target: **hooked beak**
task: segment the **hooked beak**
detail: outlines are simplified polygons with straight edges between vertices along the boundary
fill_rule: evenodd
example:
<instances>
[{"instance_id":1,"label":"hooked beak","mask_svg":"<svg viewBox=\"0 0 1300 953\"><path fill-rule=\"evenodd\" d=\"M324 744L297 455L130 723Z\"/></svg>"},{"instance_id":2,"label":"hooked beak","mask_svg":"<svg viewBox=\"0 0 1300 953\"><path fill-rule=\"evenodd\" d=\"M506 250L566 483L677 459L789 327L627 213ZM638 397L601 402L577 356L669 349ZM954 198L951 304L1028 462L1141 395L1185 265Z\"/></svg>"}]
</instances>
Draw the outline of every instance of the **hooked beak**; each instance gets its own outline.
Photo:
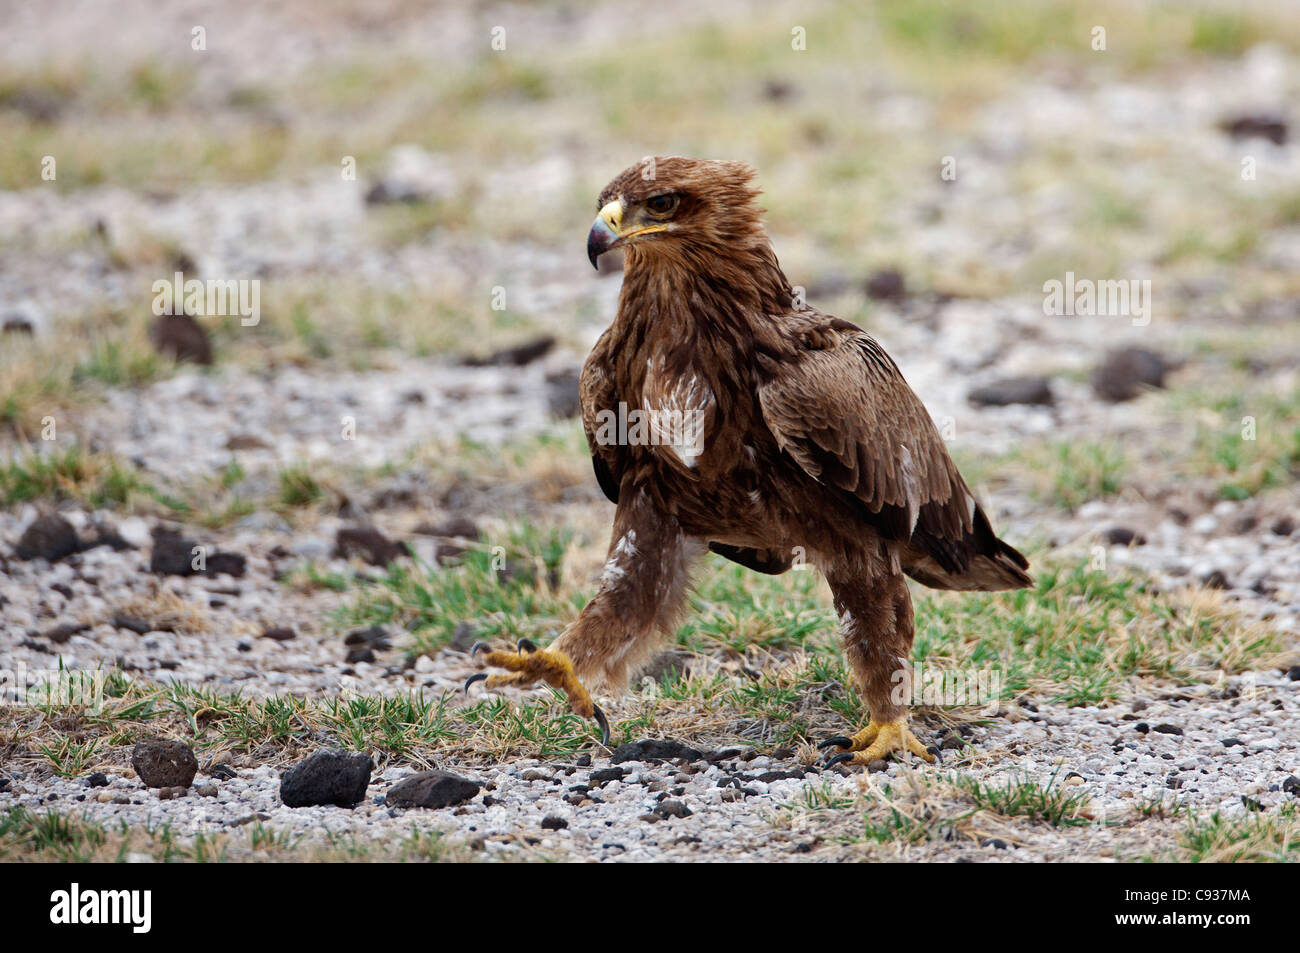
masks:
<instances>
[{"instance_id":1,"label":"hooked beak","mask_svg":"<svg viewBox=\"0 0 1300 953\"><path fill-rule=\"evenodd\" d=\"M658 224L624 231L622 222L623 208L621 200L616 199L603 207L598 214L589 232L587 244L588 257L593 267L597 267L597 260L600 255L626 242L635 236L668 230L666 225Z\"/></svg>"}]
</instances>

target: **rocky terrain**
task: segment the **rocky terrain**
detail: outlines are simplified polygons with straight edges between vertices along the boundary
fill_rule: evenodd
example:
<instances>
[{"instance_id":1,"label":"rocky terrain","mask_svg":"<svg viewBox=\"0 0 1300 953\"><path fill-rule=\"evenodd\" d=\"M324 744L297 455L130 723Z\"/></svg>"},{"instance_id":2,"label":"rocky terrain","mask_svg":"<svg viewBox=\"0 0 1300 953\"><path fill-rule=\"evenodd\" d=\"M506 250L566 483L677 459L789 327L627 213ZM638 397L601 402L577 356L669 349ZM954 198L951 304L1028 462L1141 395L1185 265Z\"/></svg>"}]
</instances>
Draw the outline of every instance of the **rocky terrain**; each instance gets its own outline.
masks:
<instances>
[{"instance_id":1,"label":"rocky terrain","mask_svg":"<svg viewBox=\"0 0 1300 953\"><path fill-rule=\"evenodd\" d=\"M818 860L1296 859L1300 833L1300 165L1290 107L1300 92L1300 47L1286 30L1254 38L1273 8L1263 3L1229 49L1111 7L1113 55L1051 46L1031 55L985 20L946 74L890 15L864 28L847 7L768 11L743 29L735 12L668 4L685 44L665 47L653 97L603 58L620 35L611 9L392 5L368 15L307 5L280 31L231 10L118 8L113 19L149 27L107 31L99 13L57 4L40 23L16 8L0 49L0 134L24 144L0 153L0 688L0 857L77 856L349 859ZM1028 552L1043 584L1029 601L962 602L918 589L918 659L952 667L1000 664L1010 683L994 707L922 705L919 735L944 753L942 764L823 770L815 744L853 718L824 587L816 580L734 581L720 562L705 566L691 626L626 697L601 699L616 728L608 750L547 691L466 697L474 638L553 637L594 589L612 513L592 478L575 412L577 367L615 309L620 274L587 267L581 245L599 187L623 166L653 151L728 154L757 164L778 255L813 304L862 324L882 341L929 409L1002 535ZM151 284L174 273L262 282L260 321L198 314L182 328L150 313ZM1078 277L1150 281L1146 314L1048 314L1044 282ZM63 672L91 673L105 690L98 707L14 701L17 679L59 683ZM126 834L45 847L26 825L47 811ZM193 20L206 23L212 57L189 64L166 50L187 45ZM733 85L701 66L707 52L746 65ZM26 160L48 149L64 171L50 183ZM844 117L823 105L844 88L863 114ZM787 53L792 22L811 25L810 49ZM496 61L486 43L499 20L513 43ZM875 42L896 56L860 65ZM704 93L674 83L694 69Z\"/></svg>"}]
</instances>

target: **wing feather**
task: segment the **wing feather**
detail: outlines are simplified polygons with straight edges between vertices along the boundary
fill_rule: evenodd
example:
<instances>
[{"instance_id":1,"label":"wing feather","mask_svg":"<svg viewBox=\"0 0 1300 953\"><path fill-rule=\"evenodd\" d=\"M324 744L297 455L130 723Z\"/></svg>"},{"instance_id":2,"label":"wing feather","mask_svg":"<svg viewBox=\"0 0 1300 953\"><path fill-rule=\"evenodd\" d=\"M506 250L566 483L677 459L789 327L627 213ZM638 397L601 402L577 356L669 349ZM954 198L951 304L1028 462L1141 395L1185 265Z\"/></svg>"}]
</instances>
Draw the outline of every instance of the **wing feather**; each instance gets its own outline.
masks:
<instances>
[{"instance_id":1,"label":"wing feather","mask_svg":"<svg viewBox=\"0 0 1300 953\"><path fill-rule=\"evenodd\" d=\"M857 503L864 518L888 539L906 541L904 567L921 581L941 588L1003 588L1030 585L1025 558L994 535L986 518L952 460L933 421L892 360L872 337L850 323L813 312L792 316L794 347L786 351L758 355L759 401L763 417L781 449L816 480L847 495Z\"/></svg>"}]
</instances>

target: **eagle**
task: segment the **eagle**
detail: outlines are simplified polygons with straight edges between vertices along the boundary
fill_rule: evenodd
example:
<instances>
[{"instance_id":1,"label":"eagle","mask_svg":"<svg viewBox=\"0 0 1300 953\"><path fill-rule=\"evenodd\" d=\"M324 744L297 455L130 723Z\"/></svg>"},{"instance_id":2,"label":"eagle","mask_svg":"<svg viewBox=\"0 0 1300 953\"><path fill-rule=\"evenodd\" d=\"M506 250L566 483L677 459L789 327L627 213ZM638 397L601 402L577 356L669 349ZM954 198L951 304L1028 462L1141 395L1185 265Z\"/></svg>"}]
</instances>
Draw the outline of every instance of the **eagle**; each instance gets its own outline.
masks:
<instances>
[{"instance_id":1,"label":"eagle","mask_svg":"<svg viewBox=\"0 0 1300 953\"><path fill-rule=\"evenodd\" d=\"M806 305L783 273L761 220L754 169L744 162L653 156L623 171L601 192L586 246L590 262L616 247L624 251L624 276L616 316L590 352L579 377L582 419L598 485L617 508L598 592L547 649L523 639L513 652L475 645L486 665L506 671L471 676L491 688L544 682L564 691L575 713L596 720L608 744L608 722L587 686L619 691L680 620L692 567L708 550L760 573L779 574L798 564L817 565L830 586L847 661L870 716L865 728L823 741L831 762L863 765L888 756L934 757L909 728L910 654L915 630L907 577L935 589L991 591L1031 587L1027 558L999 538L950 456L929 414L882 346L860 327Z\"/></svg>"}]
</instances>

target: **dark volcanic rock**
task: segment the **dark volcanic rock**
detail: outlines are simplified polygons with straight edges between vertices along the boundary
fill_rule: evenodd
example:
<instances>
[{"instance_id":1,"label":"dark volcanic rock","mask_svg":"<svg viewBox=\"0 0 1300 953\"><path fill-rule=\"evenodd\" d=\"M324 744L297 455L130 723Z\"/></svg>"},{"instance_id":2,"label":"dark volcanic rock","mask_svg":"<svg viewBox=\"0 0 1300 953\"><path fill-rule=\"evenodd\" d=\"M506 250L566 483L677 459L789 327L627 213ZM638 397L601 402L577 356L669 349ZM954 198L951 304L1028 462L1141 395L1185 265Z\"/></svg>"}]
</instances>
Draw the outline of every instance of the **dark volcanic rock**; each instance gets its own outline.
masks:
<instances>
[{"instance_id":1,"label":"dark volcanic rock","mask_svg":"<svg viewBox=\"0 0 1300 953\"><path fill-rule=\"evenodd\" d=\"M1117 526L1106 529L1102 535L1107 544L1126 546L1135 545L1140 546L1146 544L1147 540L1144 535L1128 527Z\"/></svg>"},{"instance_id":2,"label":"dark volcanic rock","mask_svg":"<svg viewBox=\"0 0 1300 953\"><path fill-rule=\"evenodd\" d=\"M865 285L865 290L869 297L875 300L900 300L906 296L905 280L901 272L893 268L887 268L875 271L868 278Z\"/></svg>"},{"instance_id":3,"label":"dark volcanic rock","mask_svg":"<svg viewBox=\"0 0 1300 953\"><path fill-rule=\"evenodd\" d=\"M369 564L382 567L407 554L405 547L389 539L375 527L371 526L340 527L336 536L334 555L339 558L347 558L360 557Z\"/></svg>"},{"instance_id":4,"label":"dark volcanic rock","mask_svg":"<svg viewBox=\"0 0 1300 953\"><path fill-rule=\"evenodd\" d=\"M152 547L150 563L150 571L159 575L175 575L186 576L195 574L193 549L196 544L193 540L184 538L179 533L157 525L152 532Z\"/></svg>"},{"instance_id":5,"label":"dark volcanic rock","mask_svg":"<svg viewBox=\"0 0 1300 953\"><path fill-rule=\"evenodd\" d=\"M1153 351L1138 347L1127 347L1109 350L1103 360L1093 371L1091 381L1095 393L1104 400L1111 402L1121 402L1133 399L1149 387L1162 388L1169 365L1161 355Z\"/></svg>"},{"instance_id":6,"label":"dark volcanic rock","mask_svg":"<svg viewBox=\"0 0 1300 953\"><path fill-rule=\"evenodd\" d=\"M552 350L556 342L554 337L546 335L517 346L500 350L482 358L474 357L464 358L462 362L465 366L524 366L543 357Z\"/></svg>"},{"instance_id":7,"label":"dark volcanic rock","mask_svg":"<svg viewBox=\"0 0 1300 953\"><path fill-rule=\"evenodd\" d=\"M204 574L211 577L221 574L227 574L236 578L242 577L246 570L246 557L240 554L223 551L217 551L207 555Z\"/></svg>"},{"instance_id":8,"label":"dark volcanic rock","mask_svg":"<svg viewBox=\"0 0 1300 953\"><path fill-rule=\"evenodd\" d=\"M76 623L62 623L50 628L41 634L54 644L64 644L74 635L90 629L90 624L78 622Z\"/></svg>"},{"instance_id":9,"label":"dark volcanic rock","mask_svg":"<svg viewBox=\"0 0 1300 953\"><path fill-rule=\"evenodd\" d=\"M1207 574L1201 581L1203 585L1207 588L1224 590L1232 588L1231 584L1224 572L1216 569Z\"/></svg>"},{"instance_id":10,"label":"dark volcanic rock","mask_svg":"<svg viewBox=\"0 0 1300 953\"><path fill-rule=\"evenodd\" d=\"M463 803L474 797L480 791L480 784L450 772L431 770L418 773L400 781L389 790L385 800L388 806L402 808L442 808Z\"/></svg>"},{"instance_id":11,"label":"dark volcanic rock","mask_svg":"<svg viewBox=\"0 0 1300 953\"><path fill-rule=\"evenodd\" d=\"M1234 138L1258 137L1267 139L1277 145L1282 145L1286 143L1289 131L1286 119L1274 114L1261 113L1236 116L1223 120L1220 124L1221 129Z\"/></svg>"},{"instance_id":12,"label":"dark volcanic rock","mask_svg":"<svg viewBox=\"0 0 1300 953\"><path fill-rule=\"evenodd\" d=\"M464 553L465 547L454 540L460 539L479 540L481 531L474 520L465 516L452 516L442 521L421 523L412 531L416 534L438 538L436 558L440 564L449 559L453 559Z\"/></svg>"},{"instance_id":13,"label":"dark volcanic rock","mask_svg":"<svg viewBox=\"0 0 1300 953\"><path fill-rule=\"evenodd\" d=\"M202 568L195 568L199 555L194 550L200 546L195 540L183 536L178 532L157 525L152 532L152 547L150 561L150 571L159 575L176 575L180 576L201 575L213 577L224 573L237 578L243 576L246 570L246 556L202 546Z\"/></svg>"},{"instance_id":14,"label":"dark volcanic rock","mask_svg":"<svg viewBox=\"0 0 1300 953\"><path fill-rule=\"evenodd\" d=\"M152 630L154 625L148 620L118 612L111 619L113 625L117 628L134 632L138 635L143 635Z\"/></svg>"},{"instance_id":15,"label":"dark volcanic rock","mask_svg":"<svg viewBox=\"0 0 1300 953\"><path fill-rule=\"evenodd\" d=\"M693 812L682 801L675 799L665 799L657 806L657 813L666 818L671 817L683 818L691 816Z\"/></svg>"},{"instance_id":16,"label":"dark volcanic rock","mask_svg":"<svg viewBox=\"0 0 1300 953\"><path fill-rule=\"evenodd\" d=\"M975 406L1003 406L1015 404L1050 405L1054 400L1049 381L1045 377L1025 376L1001 379L970 391L968 395L968 401Z\"/></svg>"},{"instance_id":17,"label":"dark volcanic rock","mask_svg":"<svg viewBox=\"0 0 1300 953\"><path fill-rule=\"evenodd\" d=\"M319 805L354 806L363 800L374 765L369 755L349 752L341 749L329 749L318 751L281 774L280 798L286 806L295 807Z\"/></svg>"},{"instance_id":18,"label":"dark volcanic rock","mask_svg":"<svg viewBox=\"0 0 1300 953\"><path fill-rule=\"evenodd\" d=\"M611 767L594 770L589 774L589 781L593 784L604 786L603 785L611 781L621 781L626 776L627 771L620 767Z\"/></svg>"},{"instance_id":19,"label":"dark volcanic rock","mask_svg":"<svg viewBox=\"0 0 1300 953\"><path fill-rule=\"evenodd\" d=\"M287 641L295 639L297 636L296 630L291 627L285 626L275 626L263 630L260 637L277 641Z\"/></svg>"},{"instance_id":20,"label":"dark volcanic rock","mask_svg":"<svg viewBox=\"0 0 1300 953\"><path fill-rule=\"evenodd\" d=\"M15 553L20 559L27 560L42 558L50 562L55 562L77 551L80 547L80 541L72 525L63 517L56 513L46 513L38 516L24 531L15 549Z\"/></svg>"},{"instance_id":21,"label":"dark volcanic rock","mask_svg":"<svg viewBox=\"0 0 1300 953\"><path fill-rule=\"evenodd\" d=\"M377 649L387 649L391 647L386 630L381 626L376 625L367 628L354 630L344 637L344 644L350 646L365 646Z\"/></svg>"},{"instance_id":22,"label":"dark volcanic rock","mask_svg":"<svg viewBox=\"0 0 1300 953\"><path fill-rule=\"evenodd\" d=\"M198 762L190 747L182 742L170 739L154 738L140 742L133 748L131 763L143 783L150 788L189 787L198 769Z\"/></svg>"},{"instance_id":23,"label":"dark volcanic rock","mask_svg":"<svg viewBox=\"0 0 1300 953\"><path fill-rule=\"evenodd\" d=\"M621 745L612 753L611 762L616 765L629 761L659 762L677 759L684 759L692 762L702 760L703 756L701 752L682 743L671 739L648 739Z\"/></svg>"},{"instance_id":24,"label":"dark volcanic rock","mask_svg":"<svg viewBox=\"0 0 1300 953\"><path fill-rule=\"evenodd\" d=\"M212 347L207 332L195 318L186 313L172 315L164 314L155 318L149 329L150 340L157 352L179 361L188 361L203 365L210 365L213 361Z\"/></svg>"},{"instance_id":25,"label":"dark volcanic rock","mask_svg":"<svg viewBox=\"0 0 1300 953\"><path fill-rule=\"evenodd\" d=\"M541 827L546 830L560 830L568 827L568 821L562 817L555 815L547 815L541 823Z\"/></svg>"}]
</instances>

